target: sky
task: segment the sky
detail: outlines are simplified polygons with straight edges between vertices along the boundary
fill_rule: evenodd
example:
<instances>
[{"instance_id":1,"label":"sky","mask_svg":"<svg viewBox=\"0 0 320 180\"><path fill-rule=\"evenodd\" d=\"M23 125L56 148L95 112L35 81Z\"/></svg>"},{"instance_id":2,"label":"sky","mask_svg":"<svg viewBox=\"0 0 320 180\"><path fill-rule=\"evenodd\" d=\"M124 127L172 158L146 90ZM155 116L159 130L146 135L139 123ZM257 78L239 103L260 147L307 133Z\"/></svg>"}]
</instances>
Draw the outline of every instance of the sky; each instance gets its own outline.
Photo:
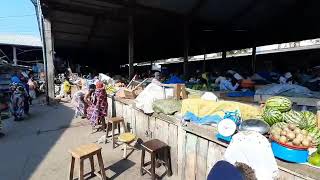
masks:
<instances>
[{"instance_id":1,"label":"sky","mask_svg":"<svg viewBox=\"0 0 320 180\"><path fill-rule=\"evenodd\" d=\"M29 35L37 37L40 37L35 10L34 6L31 2L31 0L0 0L1 5L0 6L0 34L16 34Z\"/></svg>"}]
</instances>

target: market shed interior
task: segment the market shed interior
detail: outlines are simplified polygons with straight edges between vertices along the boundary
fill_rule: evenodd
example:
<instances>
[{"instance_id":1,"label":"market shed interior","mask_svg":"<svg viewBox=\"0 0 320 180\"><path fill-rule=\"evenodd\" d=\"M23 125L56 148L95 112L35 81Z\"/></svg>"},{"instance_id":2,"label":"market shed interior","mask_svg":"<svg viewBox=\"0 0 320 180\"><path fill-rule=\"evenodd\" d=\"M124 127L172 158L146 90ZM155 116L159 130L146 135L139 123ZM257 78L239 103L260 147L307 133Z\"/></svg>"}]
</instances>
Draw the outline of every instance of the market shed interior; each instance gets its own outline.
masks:
<instances>
[{"instance_id":1,"label":"market shed interior","mask_svg":"<svg viewBox=\"0 0 320 180\"><path fill-rule=\"evenodd\" d=\"M212 1L206 0L160 0L147 1L143 0L130 1L98 0L91 1L77 0L41 0L41 8L45 18L50 20L55 55L69 59L73 62L84 64L106 71L117 71L121 64L127 64L131 58L134 63L174 57L184 57L206 53L219 52L226 50L239 49L283 42L295 41L319 37L320 24L315 23L319 16L315 7L319 7L320 2L315 0L305 1L298 0L292 1L284 0L278 1L256 0L235 1L216 0Z\"/></svg>"}]
</instances>

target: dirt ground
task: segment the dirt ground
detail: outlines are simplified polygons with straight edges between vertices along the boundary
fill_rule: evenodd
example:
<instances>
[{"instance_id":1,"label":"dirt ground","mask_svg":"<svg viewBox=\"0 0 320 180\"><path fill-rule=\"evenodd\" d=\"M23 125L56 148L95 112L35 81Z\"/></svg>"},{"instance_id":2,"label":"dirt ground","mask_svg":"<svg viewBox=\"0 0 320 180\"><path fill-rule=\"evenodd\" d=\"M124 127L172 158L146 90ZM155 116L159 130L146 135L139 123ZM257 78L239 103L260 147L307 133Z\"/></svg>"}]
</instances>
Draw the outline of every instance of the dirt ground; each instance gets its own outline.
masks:
<instances>
[{"instance_id":1,"label":"dirt ground","mask_svg":"<svg viewBox=\"0 0 320 180\"><path fill-rule=\"evenodd\" d=\"M57 105L47 106L43 106L37 103L31 107L30 117L25 120L20 122L16 122L11 119L4 120L4 131L7 135L0 140L0 180L24 180L28 179L37 180L53 180L68 179L69 169L69 165L71 160L71 156L68 152L69 149L88 143L97 143L97 140L105 134L102 132L92 134L92 129L86 119L73 119L74 113L71 104L65 103L61 103ZM113 149L111 143L100 144L107 177L111 179L151 179L149 175L140 176L140 151L134 151L125 161L122 157L123 152L120 147ZM89 160L85 160L85 173L88 173L90 168ZM74 178L78 178L78 173L79 165L76 160ZM95 159L95 168L98 169L97 159ZM97 177L91 177L87 179L100 179ZM169 179L178 179L173 176Z\"/></svg>"}]
</instances>

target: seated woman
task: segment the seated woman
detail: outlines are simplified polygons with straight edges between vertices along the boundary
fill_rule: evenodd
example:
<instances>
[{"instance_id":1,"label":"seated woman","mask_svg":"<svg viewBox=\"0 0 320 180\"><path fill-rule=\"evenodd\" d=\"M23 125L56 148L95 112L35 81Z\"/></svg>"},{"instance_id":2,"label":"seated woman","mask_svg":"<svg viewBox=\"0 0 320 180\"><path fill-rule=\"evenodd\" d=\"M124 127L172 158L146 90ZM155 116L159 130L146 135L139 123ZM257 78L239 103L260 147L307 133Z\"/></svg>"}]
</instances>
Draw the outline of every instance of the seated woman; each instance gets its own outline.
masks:
<instances>
[{"instance_id":1,"label":"seated woman","mask_svg":"<svg viewBox=\"0 0 320 180\"><path fill-rule=\"evenodd\" d=\"M93 127L94 127L99 124L102 124L103 127L101 128L105 129L105 121L104 119L107 115L108 104L107 103L107 95L102 82L100 81L99 80L96 84L96 89L92 93L90 98L88 102L89 102L87 112L87 118L90 122ZM86 100L88 100L87 98L86 96Z\"/></svg>"}]
</instances>

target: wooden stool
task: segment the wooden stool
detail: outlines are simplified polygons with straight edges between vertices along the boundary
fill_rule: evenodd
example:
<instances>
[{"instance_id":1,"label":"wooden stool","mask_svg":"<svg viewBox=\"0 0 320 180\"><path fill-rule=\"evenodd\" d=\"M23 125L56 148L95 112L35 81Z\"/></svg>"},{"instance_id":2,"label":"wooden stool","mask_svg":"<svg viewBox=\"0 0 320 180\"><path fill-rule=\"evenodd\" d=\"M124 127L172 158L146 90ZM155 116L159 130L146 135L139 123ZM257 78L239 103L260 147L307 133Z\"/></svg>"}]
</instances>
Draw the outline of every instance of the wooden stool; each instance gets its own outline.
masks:
<instances>
[{"instance_id":1,"label":"wooden stool","mask_svg":"<svg viewBox=\"0 0 320 180\"><path fill-rule=\"evenodd\" d=\"M107 128L106 137L108 137L109 131L109 124L111 124L112 130L112 144L114 149L115 147L116 140L115 133L115 127L119 128L118 129L118 134L119 136L121 132L120 131L120 124L122 124L124 131L125 132L126 132L126 128L124 120L122 117L111 117L113 118L108 118L107 121Z\"/></svg>"},{"instance_id":2,"label":"wooden stool","mask_svg":"<svg viewBox=\"0 0 320 180\"><path fill-rule=\"evenodd\" d=\"M69 180L73 180L73 176L75 159L79 159L79 180L84 180L84 159L85 159L89 158L91 167L91 176L95 175L94 174L101 178L102 180L106 180L106 178L103 161L101 154L101 147L95 144L86 144L88 145L83 145L68 151L71 153L72 157L70 168ZM100 174L97 172L95 172L94 165L94 155L97 155L99 165L100 169Z\"/></svg>"},{"instance_id":3,"label":"wooden stool","mask_svg":"<svg viewBox=\"0 0 320 180\"><path fill-rule=\"evenodd\" d=\"M123 142L124 149L123 158L125 158L126 160L127 156L127 147L129 147L134 148L129 144L131 143L136 139L136 135L135 135L131 133L125 133L121 134L118 138L118 140L121 142Z\"/></svg>"},{"instance_id":4,"label":"wooden stool","mask_svg":"<svg viewBox=\"0 0 320 180\"><path fill-rule=\"evenodd\" d=\"M140 170L140 174L144 176L144 172L146 172L151 175L152 180L153 180L160 177L159 176L155 174L156 162L156 158L158 158L157 161L165 165L166 169L166 173L169 176L173 175L172 174L171 163L170 151L170 147L165 143L157 139L153 139L142 144L141 166ZM145 151L149 152L151 155L151 161L146 163L144 162L145 158ZM151 163L151 168L149 171L146 167L144 167ZM160 158L162 155L163 159L161 161Z\"/></svg>"}]
</instances>

